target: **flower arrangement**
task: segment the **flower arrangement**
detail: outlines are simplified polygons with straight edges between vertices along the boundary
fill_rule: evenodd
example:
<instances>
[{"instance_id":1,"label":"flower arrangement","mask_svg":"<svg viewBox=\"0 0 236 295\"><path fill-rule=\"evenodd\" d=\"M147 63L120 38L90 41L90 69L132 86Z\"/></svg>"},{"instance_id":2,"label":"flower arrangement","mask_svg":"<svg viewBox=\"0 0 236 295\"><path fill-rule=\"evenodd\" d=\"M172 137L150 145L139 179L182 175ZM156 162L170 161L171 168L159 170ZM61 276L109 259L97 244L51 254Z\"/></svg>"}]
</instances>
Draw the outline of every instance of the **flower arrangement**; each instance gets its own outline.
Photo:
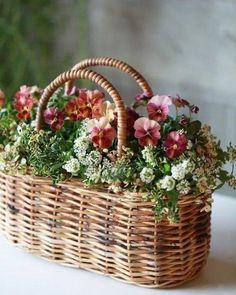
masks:
<instances>
[{"instance_id":1,"label":"flower arrangement","mask_svg":"<svg viewBox=\"0 0 236 295\"><path fill-rule=\"evenodd\" d=\"M156 95L149 99L145 93L137 95L133 107L127 107L127 130L128 140L122 157L118 159L116 151L117 137L117 114L114 104L106 100L104 93L98 90L81 89L74 87L67 91L61 88L54 94L44 112L45 130L36 131L34 123L38 100L42 92L38 87L22 86L14 96L12 103L5 104L5 94L0 90L0 170L9 174L28 173L52 178L54 184L71 177L77 177L87 185L92 186L101 184L106 187L112 192L118 193L126 190L141 192L145 199L152 202L158 221L166 218L175 223L178 219L178 199L180 195L210 193L227 183L236 190L236 179L234 175L234 167L236 159L236 147L230 144L226 151L222 149L219 141L211 132L211 128L194 118L200 109L179 96ZM210 197L202 210L210 211L212 199ZM224 165L228 162L233 166L231 171L225 170ZM146 114L142 116L138 111L140 106L144 106ZM171 108L176 115L170 115Z\"/></svg>"}]
</instances>

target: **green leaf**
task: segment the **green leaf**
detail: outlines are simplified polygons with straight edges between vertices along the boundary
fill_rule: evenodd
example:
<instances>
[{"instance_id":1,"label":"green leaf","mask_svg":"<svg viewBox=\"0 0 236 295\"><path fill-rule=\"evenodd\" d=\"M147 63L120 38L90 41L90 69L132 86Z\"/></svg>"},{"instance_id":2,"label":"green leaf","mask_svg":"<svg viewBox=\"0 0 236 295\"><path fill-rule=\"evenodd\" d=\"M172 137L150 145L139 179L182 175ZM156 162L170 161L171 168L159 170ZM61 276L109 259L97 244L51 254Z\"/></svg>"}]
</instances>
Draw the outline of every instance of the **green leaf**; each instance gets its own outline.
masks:
<instances>
[{"instance_id":1,"label":"green leaf","mask_svg":"<svg viewBox=\"0 0 236 295\"><path fill-rule=\"evenodd\" d=\"M188 134L191 135L195 135L200 131L201 127L201 122L197 120L192 122L187 126L187 128L186 129Z\"/></svg>"},{"instance_id":2,"label":"green leaf","mask_svg":"<svg viewBox=\"0 0 236 295\"><path fill-rule=\"evenodd\" d=\"M171 169L171 165L169 163L165 163L164 166L164 171L165 173L169 173Z\"/></svg>"},{"instance_id":3,"label":"green leaf","mask_svg":"<svg viewBox=\"0 0 236 295\"><path fill-rule=\"evenodd\" d=\"M180 193L176 190L174 189L170 191L167 191L167 195L169 198L172 204L173 205L175 206L178 200L179 194Z\"/></svg>"}]
</instances>

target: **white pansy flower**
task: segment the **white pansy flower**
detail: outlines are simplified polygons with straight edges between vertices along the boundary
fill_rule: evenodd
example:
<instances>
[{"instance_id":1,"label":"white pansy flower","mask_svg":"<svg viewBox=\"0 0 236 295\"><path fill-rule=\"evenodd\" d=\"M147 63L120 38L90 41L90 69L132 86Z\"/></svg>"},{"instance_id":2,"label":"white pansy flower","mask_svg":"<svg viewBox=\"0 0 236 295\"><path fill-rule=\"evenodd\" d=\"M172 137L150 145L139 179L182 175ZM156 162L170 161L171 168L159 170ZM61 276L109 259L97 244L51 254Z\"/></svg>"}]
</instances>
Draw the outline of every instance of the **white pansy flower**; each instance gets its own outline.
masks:
<instances>
[{"instance_id":1,"label":"white pansy flower","mask_svg":"<svg viewBox=\"0 0 236 295\"><path fill-rule=\"evenodd\" d=\"M173 190L175 187L175 179L173 177L166 175L168 176L166 176L162 179L160 181L160 185L162 189L169 191Z\"/></svg>"},{"instance_id":2,"label":"white pansy flower","mask_svg":"<svg viewBox=\"0 0 236 295\"><path fill-rule=\"evenodd\" d=\"M143 168L140 174L140 177L143 182L148 183L152 182L152 181L155 177L153 169L149 168L145 168L147 167Z\"/></svg>"},{"instance_id":3,"label":"white pansy flower","mask_svg":"<svg viewBox=\"0 0 236 295\"><path fill-rule=\"evenodd\" d=\"M66 162L63 166L63 167L66 171L70 173L75 174L79 171L80 167L80 163L79 163L78 159L74 158L72 158Z\"/></svg>"}]
</instances>

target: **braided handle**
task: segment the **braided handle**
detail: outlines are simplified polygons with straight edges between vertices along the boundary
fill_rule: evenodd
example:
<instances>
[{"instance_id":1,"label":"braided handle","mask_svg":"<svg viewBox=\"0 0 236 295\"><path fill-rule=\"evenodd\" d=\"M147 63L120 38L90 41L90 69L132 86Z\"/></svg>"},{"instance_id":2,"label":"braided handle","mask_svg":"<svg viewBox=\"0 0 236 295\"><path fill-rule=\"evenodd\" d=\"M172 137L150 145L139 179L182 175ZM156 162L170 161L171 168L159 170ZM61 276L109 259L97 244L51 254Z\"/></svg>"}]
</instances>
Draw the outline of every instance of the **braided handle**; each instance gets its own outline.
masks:
<instances>
[{"instance_id":1,"label":"braided handle","mask_svg":"<svg viewBox=\"0 0 236 295\"><path fill-rule=\"evenodd\" d=\"M138 84L146 94L149 98L153 96L153 92L150 86L143 76L136 70L132 67L126 63L120 60L113 58L105 57L101 57L99 58L94 58L86 59L80 62L73 67L72 70L83 69L87 68L91 66L104 66L113 67L118 69L126 73L132 77ZM71 89L73 82L74 81L68 81L65 86L66 91L70 89Z\"/></svg>"},{"instance_id":2,"label":"braided handle","mask_svg":"<svg viewBox=\"0 0 236 295\"><path fill-rule=\"evenodd\" d=\"M39 101L36 118L36 129L38 130L42 129L43 123L44 122L43 117L43 113L47 106L49 100L53 93L61 86L66 82L77 79L84 79L89 80L96 83L106 91L110 95L114 102L117 110L118 121L117 132L118 143L117 144L117 149L118 157L122 156L123 147L126 143L126 111L125 106L118 92L114 86L101 75L97 73L90 70L85 69L83 70L74 70L65 72L61 74L48 85L45 89Z\"/></svg>"}]
</instances>

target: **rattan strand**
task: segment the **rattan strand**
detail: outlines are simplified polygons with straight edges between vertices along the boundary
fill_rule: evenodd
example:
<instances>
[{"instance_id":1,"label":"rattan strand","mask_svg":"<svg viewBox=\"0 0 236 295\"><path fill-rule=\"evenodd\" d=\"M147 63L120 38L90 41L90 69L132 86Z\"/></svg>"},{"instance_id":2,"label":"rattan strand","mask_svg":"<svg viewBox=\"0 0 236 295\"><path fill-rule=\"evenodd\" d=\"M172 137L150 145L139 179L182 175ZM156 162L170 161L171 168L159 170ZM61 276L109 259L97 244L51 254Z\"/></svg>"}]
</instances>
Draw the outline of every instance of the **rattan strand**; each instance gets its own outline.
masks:
<instances>
[{"instance_id":1,"label":"rattan strand","mask_svg":"<svg viewBox=\"0 0 236 295\"><path fill-rule=\"evenodd\" d=\"M109 57L95 57L97 58L92 58L86 59L80 62L73 67L72 70L84 69L93 66L104 66L116 68L126 73L134 79L138 84L143 91L148 97L152 97L153 96L153 92L149 84L146 80L138 71L128 64L121 60ZM65 85L65 90L69 90L72 86L73 81L68 81Z\"/></svg>"}]
</instances>

